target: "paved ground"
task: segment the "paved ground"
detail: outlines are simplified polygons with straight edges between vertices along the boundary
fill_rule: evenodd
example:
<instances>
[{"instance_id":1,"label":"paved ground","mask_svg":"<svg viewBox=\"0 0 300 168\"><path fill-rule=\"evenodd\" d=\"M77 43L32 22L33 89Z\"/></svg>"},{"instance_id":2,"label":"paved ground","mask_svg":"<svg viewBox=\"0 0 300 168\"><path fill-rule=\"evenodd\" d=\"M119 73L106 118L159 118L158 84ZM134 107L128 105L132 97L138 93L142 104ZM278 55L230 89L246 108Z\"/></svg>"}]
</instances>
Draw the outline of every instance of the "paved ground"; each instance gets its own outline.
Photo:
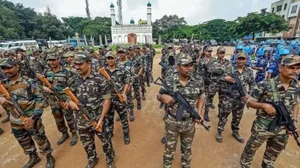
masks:
<instances>
[{"instance_id":1,"label":"paved ground","mask_svg":"<svg viewBox=\"0 0 300 168\"><path fill-rule=\"evenodd\" d=\"M121 124L117 122L115 127L113 143L116 154L116 158L115 163L118 168L162 168L162 158L164 146L159 142L164 132L164 124L162 120L163 115L163 111L158 108L159 103L156 99L156 95L159 89L158 86L152 85L147 90L147 100L142 103L143 107L141 111L135 111L136 116L136 120L130 124L131 137L131 141L130 145L124 145ZM221 144L216 142L215 138L217 123L217 109L211 111L212 122L206 124L211 124L211 130L208 132L198 125L192 149L193 153L192 167L197 168L234 168L239 167L239 159L245 144L238 143L231 135L230 124L227 124L224 134L224 142ZM56 159L56 168L65 168L69 167L76 168L82 168L86 166L87 162L86 155L80 142L73 147L69 145L70 139L60 146L56 145L56 142L60 137L50 111L46 109L43 116L43 122L46 127L46 133L51 143L54 150L53 154ZM28 158L24 154L21 148L10 132L10 123L2 124L1 122L0 127L4 129L5 133L0 136L0 167L7 168L18 168L23 166L26 162ZM275 166L279 168L300 168L300 149L290 136L289 143L278 159ZM247 140L250 134L251 125L255 116L255 111L252 109L245 109L245 114L241 123L241 133ZM101 145L100 140L96 140L97 151L100 158L97 168L106 167ZM254 168L260 167L265 145L263 145L256 153L253 163ZM158 54L154 61L154 77L157 78L160 74L160 68L158 64L160 56ZM180 147L178 145L173 166L175 168L180 168ZM45 167L45 157L42 155L42 161L35 167L40 168ZM214 103L217 104L218 100L217 95L214 100ZM233 49L229 48L227 53L232 53Z\"/></svg>"}]
</instances>

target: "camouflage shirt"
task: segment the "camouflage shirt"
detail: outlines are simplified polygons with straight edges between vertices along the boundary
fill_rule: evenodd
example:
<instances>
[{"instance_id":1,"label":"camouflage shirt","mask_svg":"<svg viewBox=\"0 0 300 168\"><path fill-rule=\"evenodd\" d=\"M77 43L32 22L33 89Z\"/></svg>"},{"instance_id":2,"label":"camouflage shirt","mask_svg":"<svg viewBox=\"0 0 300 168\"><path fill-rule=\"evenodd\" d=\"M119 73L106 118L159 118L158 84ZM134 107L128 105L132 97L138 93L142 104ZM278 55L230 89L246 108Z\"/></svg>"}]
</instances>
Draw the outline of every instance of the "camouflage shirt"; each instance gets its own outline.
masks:
<instances>
[{"instance_id":1,"label":"camouflage shirt","mask_svg":"<svg viewBox=\"0 0 300 168\"><path fill-rule=\"evenodd\" d=\"M203 57L198 64L196 70L195 68L194 74L195 74L197 78L201 78L201 77L203 78L205 83L209 83L210 78L209 80L210 73L208 71L208 65L215 61L216 59L213 57L208 58L204 57Z\"/></svg>"},{"instance_id":2,"label":"camouflage shirt","mask_svg":"<svg viewBox=\"0 0 300 168\"><path fill-rule=\"evenodd\" d=\"M211 76L210 75L210 80L214 82L218 81L225 71L225 70L229 68L229 69L232 67L231 62L227 59L219 60L221 59L215 59L215 60L210 62L208 65L208 72Z\"/></svg>"},{"instance_id":3,"label":"camouflage shirt","mask_svg":"<svg viewBox=\"0 0 300 168\"><path fill-rule=\"evenodd\" d=\"M144 67L144 64L141 59L137 56L133 56L133 58L129 58L132 64L132 67L134 71L134 74L138 74L139 70Z\"/></svg>"},{"instance_id":4,"label":"camouflage shirt","mask_svg":"<svg viewBox=\"0 0 300 168\"><path fill-rule=\"evenodd\" d=\"M87 110L93 118L96 117L100 117L103 104L104 100L112 98L111 97L111 88L107 80L99 74L97 73L92 73L85 79L83 79L81 75L76 76L76 77L70 88L78 99L83 105Z\"/></svg>"},{"instance_id":5,"label":"camouflage shirt","mask_svg":"<svg viewBox=\"0 0 300 168\"><path fill-rule=\"evenodd\" d=\"M117 89L119 93L123 93L124 86L125 84L129 84L131 76L130 77L130 72L126 69L117 67L114 71L110 71L108 67L105 67L105 69L117 88L115 89ZM112 93L111 94L113 99L117 100L118 98L116 93L114 89L112 89Z\"/></svg>"},{"instance_id":6,"label":"camouflage shirt","mask_svg":"<svg viewBox=\"0 0 300 168\"><path fill-rule=\"evenodd\" d=\"M21 108L28 117L32 116L33 114L39 116L41 116L43 112L43 97L40 89L37 85L36 81L26 76L23 76L19 74L19 76L15 83L14 84L10 79L6 79L3 83L5 87L8 91L10 93L11 97L15 99ZM11 112L12 116L16 117L15 112ZM10 109L10 106L5 108Z\"/></svg>"},{"instance_id":7,"label":"camouflage shirt","mask_svg":"<svg viewBox=\"0 0 300 168\"><path fill-rule=\"evenodd\" d=\"M201 98L205 98L204 85L203 80L200 80L195 78L191 76L189 80L184 87L181 83L180 84L178 73L174 73L166 78L164 80L168 86L171 90L176 91L178 90L186 99L191 105L192 106L196 108L198 99ZM178 104L176 103L177 104L165 105L165 108L166 112L176 115ZM168 92L162 87L159 92L161 94L168 94ZM190 114L184 110L182 117L190 117Z\"/></svg>"},{"instance_id":8,"label":"camouflage shirt","mask_svg":"<svg viewBox=\"0 0 300 168\"><path fill-rule=\"evenodd\" d=\"M285 89L281 82L279 78L279 76L278 76L274 78L275 84L276 87L277 85L277 89L280 99L285 102L284 103L287 109L290 113L290 115L293 119L293 109L296 104L300 102L300 96L299 87L300 87L296 79L292 80L290 84L288 89L286 91ZM250 95L249 101L254 100L258 102L266 103L270 103L273 102L273 93L272 88L270 82L270 80L264 80L266 81L259 82L253 89ZM256 115L263 118L268 119L273 119L277 116L271 116L266 113L263 109L258 109Z\"/></svg>"}]
</instances>

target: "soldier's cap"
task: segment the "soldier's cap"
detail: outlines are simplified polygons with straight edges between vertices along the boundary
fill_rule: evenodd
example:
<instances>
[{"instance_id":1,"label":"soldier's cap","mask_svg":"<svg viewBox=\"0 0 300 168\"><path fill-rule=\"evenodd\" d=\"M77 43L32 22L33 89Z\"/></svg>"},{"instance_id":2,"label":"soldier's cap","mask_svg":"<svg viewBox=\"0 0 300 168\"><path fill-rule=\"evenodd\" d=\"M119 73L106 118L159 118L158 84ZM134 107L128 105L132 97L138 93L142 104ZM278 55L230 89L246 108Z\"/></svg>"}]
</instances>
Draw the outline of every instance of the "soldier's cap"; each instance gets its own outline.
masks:
<instances>
[{"instance_id":1,"label":"soldier's cap","mask_svg":"<svg viewBox=\"0 0 300 168\"><path fill-rule=\"evenodd\" d=\"M171 52L170 51L169 56L171 56L175 57L176 55L176 53L175 52Z\"/></svg>"},{"instance_id":2,"label":"soldier's cap","mask_svg":"<svg viewBox=\"0 0 300 168\"><path fill-rule=\"evenodd\" d=\"M91 61L91 57L85 54L82 54L80 53L76 55L75 54L74 63L79 63L90 62Z\"/></svg>"},{"instance_id":3,"label":"soldier's cap","mask_svg":"<svg viewBox=\"0 0 300 168\"><path fill-rule=\"evenodd\" d=\"M286 56L282 59L281 64L282 65L290 66L299 64L300 66L300 56Z\"/></svg>"},{"instance_id":4,"label":"soldier's cap","mask_svg":"<svg viewBox=\"0 0 300 168\"><path fill-rule=\"evenodd\" d=\"M140 49L142 48L138 45L134 48L136 49Z\"/></svg>"},{"instance_id":5,"label":"soldier's cap","mask_svg":"<svg viewBox=\"0 0 300 168\"><path fill-rule=\"evenodd\" d=\"M70 57L74 57L75 53L72 51L70 51L66 53L62 56L65 58Z\"/></svg>"},{"instance_id":6,"label":"soldier's cap","mask_svg":"<svg viewBox=\"0 0 300 168\"><path fill-rule=\"evenodd\" d=\"M217 53L219 53L226 52L226 48L224 47L220 47L217 49Z\"/></svg>"},{"instance_id":7,"label":"soldier's cap","mask_svg":"<svg viewBox=\"0 0 300 168\"><path fill-rule=\"evenodd\" d=\"M206 46L205 52L209 51L213 51L212 47L208 46L207 48Z\"/></svg>"},{"instance_id":8,"label":"soldier's cap","mask_svg":"<svg viewBox=\"0 0 300 168\"><path fill-rule=\"evenodd\" d=\"M246 58L247 60L247 56L246 53L243 52L241 53L237 56L237 60L239 58Z\"/></svg>"},{"instance_id":9,"label":"soldier's cap","mask_svg":"<svg viewBox=\"0 0 300 168\"><path fill-rule=\"evenodd\" d=\"M58 59L59 58L57 54L53 53L55 54L50 54L47 56L47 60L54 59Z\"/></svg>"},{"instance_id":10,"label":"soldier's cap","mask_svg":"<svg viewBox=\"0 0 300 168\"><path fill-rule=\"evenodd\" d=\"M117 52L126 52L126 49L123 47L119 47L117 50Z\"/></svg>"},{"instance_id":11,"label":"soldier's cap","mask_svg":"<svg viewBox=\"0 0 300 168\"><path fill-rule=\"evenodd\" d=\"M111 51L113 50L109 47L106 47L105 50L107 51Z\"/></svg>"},{"instance_id":12,"label":"soldier's cap","mask_svg":"<svg viewBox=\"0 0 300 168\"><path fill-rule=\"evenodd\" d=\"M10 67L10 68L15 66L19 64L18 63L16 59L9 58L5 58L1 64L0 63L0 67Z\"/></svg>"},{"instance_id":13,"label":"soldier's cap","mask_svg":"<svg viewBox=\"0 0 300 168\"><path fill-rule=\"evenodd\" d=\"M172 49L174 47L170 44L168 44L167 47L168 49Z\"/></svg>"},{"instance_id":14,"label":"soldier's cap","mask_svg":"<svg viewBox=\"0 0 300 168\"><path fill-rule=\"evenodd\" d=\"M134 47L133 46L129 46L128 49L128 50L133 51L134 49Z\"/></svg>"},{"instance_id":15,"label":"soldier's cap","mask_svg":"<svg viewBox=\"0 0 300 168\"><path fill-rule=\"evenodd\" d=\"M102 44L101 46L100 44L99 49L104 49L105 48Z\"/></svg>"},{"instance_id":16,"label":"soldier's cap","mask_svg":"<svg viewBox=\"0 0 300 168\"><path fill-rule=\"evenodd\" d=\"M108 52L107 51L106 58L110 57L115 58L117 57L113 54L113 52L112 51Z\"/></svg>"},{"instance_id":17,"label":"soldier's cap","mask_svg":"<svg viewBox=\"0 0 300 168\"><path fill-rule=\"evenodd\" d=\"M192 58L192 57L188 55L183 54L181 55L177 58L177 65L185 65L195 63L195 62Z\"/></svg>"}]
</instances>

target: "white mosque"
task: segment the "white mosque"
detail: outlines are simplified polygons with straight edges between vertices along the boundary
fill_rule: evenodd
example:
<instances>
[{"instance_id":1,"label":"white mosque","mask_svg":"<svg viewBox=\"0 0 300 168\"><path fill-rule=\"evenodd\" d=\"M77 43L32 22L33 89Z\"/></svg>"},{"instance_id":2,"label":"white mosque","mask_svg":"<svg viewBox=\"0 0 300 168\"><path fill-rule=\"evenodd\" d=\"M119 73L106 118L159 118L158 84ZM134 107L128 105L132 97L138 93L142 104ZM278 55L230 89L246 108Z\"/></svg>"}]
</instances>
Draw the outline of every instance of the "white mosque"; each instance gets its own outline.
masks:
<instances>
[{"instance_id":1,"label":"white mosque","mask_svg":"<svg viewBox=\"0 0 300 168\"><path fill-rule=\"evenodd\" d=\"M152 19L151 6L152 6L150 2L148 2L147 7L147 21L144 21L140 20L137 25L133 19L133 18L130 20L129 24L117 24L116 21L115 7L113 3L112 2L110 6L111 12L111 24L112 24L111 28L111 32L112 44L129 44L127 43L134 44L138 43L143 44L148 43L152 43Z\"/></svg>"}]
</instances>

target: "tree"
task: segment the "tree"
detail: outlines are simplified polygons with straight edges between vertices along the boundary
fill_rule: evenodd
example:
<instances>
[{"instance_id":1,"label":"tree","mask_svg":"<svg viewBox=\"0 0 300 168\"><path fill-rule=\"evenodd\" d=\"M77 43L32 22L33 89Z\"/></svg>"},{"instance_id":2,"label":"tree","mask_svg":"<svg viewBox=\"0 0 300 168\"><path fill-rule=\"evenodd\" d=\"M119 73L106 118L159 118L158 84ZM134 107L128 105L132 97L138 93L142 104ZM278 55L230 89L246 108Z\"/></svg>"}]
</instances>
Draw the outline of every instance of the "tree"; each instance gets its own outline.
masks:
<instances>
[{"instance_id":1,"label":"tree","mask_svg":"<svg viewBox=\"0 0 300 168\"><path fill-rule=\"evenodd\" d=\"M264 32L277 33L283 31L288 30L288 25L287 21L282 18L282 17L272 13L265 12L260 14L256 13L250 13L245 17L240 17L235 21L237 24L235 28L235 31L237 35L243 36L252 34L254 38L254 33Z\"/></svg>"},{"instance_id":2,"label":"tree","mask_svg":"<svg viewBox=\"0 0 300 168\"><path fill-rule=\"evenodd\" d=\"M161 19L157 19L153 24L153 36L157 38L158 38L158 35L162 33L169 32L173 30L183 26L187 24L187 23L184 18L184 17L179 18L177 15L169 15L171 16L164 15Z\"/></svg>"}]
</instances>

